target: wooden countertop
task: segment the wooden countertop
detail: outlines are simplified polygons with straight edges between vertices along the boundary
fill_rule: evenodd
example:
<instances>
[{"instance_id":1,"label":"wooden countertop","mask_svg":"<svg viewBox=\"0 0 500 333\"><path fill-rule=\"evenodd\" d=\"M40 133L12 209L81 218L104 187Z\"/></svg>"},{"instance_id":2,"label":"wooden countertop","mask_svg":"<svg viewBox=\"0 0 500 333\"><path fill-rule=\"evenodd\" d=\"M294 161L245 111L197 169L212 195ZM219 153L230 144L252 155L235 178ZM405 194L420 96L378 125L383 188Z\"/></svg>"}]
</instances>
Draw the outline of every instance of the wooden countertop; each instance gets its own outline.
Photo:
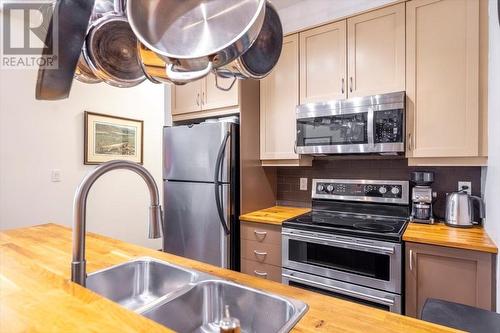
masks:
<instances>
[{"instance_id":1,"label":"wooden countertop","mask_svg":"<svg viewBox=\"0 0 500 333\"><path fill-rule=\"evenodd\" d=\"M240 221L263 223L276 225L280 225L284 222L291 219L311 211L311 208L304 208L281 206L276 206L264 209L245 214L240 216Z\"/></svg>"},{"instance_id":2,"label":"wooden countertop","mask_svg":"<svg viewBox=\"0 0 500 333\"><path fill-rule=\"evenodd\" d=\"M55 224L48 224L32 227L0 232L0 332L170 332L166 328L146 318L132 312L84 288L69 281L71 256L71 229ZM92 272L106 267L128 261L137 257L148 256L219 276L248 286L302 300L309 305L309 310L294 328L293 332L384 332L388 333L405 332L458 332L452 329L334 298L231 271L90 233L86 237L88 272Z\"/></svg>"},{"instance_id":3,"label":"wooden countertop","mask_svg":"<svg viewBox=\"0 0 500 333\"><path fill-rule=\"evenodd\" d=\"M433 225L414 223L409 223L407 228L403 235L403 241L420 243L443 246L478 251L497 254L498 250L494 242L489 237L484 229L484 228L476 226L471 228L459 228L449 227L442 223L438 223Z\"/></svg>"}]
</instances>

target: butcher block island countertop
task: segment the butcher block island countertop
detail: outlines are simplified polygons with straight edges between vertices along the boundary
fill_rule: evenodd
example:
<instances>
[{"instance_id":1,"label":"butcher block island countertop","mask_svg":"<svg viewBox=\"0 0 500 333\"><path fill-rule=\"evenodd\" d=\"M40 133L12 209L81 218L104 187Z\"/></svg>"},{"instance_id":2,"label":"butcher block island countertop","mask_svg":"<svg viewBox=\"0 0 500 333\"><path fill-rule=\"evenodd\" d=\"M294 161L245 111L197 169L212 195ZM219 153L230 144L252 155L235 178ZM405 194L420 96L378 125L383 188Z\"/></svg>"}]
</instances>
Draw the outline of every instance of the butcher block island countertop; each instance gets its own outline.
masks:
<instances>
[{"instance_id":1,"label":"butcher block island countertop","mask_svg":"<svg viewBox=\"0 0 500 333\"><path fill-rule=\"evenodd\" d=\"M80 286L69 281L71 256L71 229L55 224L43 225L0 232L0 332L170 332L167 328L122 307ZM148 256L215 275L241 284L305 301L309 306L309 310L293 329L294 332L406 332L458 332L452 329L334 298L231 271L94 234L88 233L87 238L87 261L88 273L140 257Z\"/></svg>"},{"instance_id":2,"label":"butcher block island countertop","mask_svg":"<svg viewBox=\"0 0 500 333\"><path fill-rule=\"evenodd\" d=\"M409 223L407 228L404 233L403 238L404 241L442 246L470 250L472 250L496 254L498 251L497 247L487 234L484 228L476 226L471 228L456 228L447 226L443 223L439 223L431 225L427 224Z\"/></svg>"},{"instance_id":3,"label":"butcher block island countertop","mask_svg":"<svg viewBox=\"0 0 500 333\"><path fill-rule=\"evenodd\" d=\"M276 225L280 225L284 222L309 212L312 210L309 208L303 208L283 206L275 206L273 207L264 209L245 214L240 216L240 221L250 222L271 224Z\"/></svg>"}]
</instances>

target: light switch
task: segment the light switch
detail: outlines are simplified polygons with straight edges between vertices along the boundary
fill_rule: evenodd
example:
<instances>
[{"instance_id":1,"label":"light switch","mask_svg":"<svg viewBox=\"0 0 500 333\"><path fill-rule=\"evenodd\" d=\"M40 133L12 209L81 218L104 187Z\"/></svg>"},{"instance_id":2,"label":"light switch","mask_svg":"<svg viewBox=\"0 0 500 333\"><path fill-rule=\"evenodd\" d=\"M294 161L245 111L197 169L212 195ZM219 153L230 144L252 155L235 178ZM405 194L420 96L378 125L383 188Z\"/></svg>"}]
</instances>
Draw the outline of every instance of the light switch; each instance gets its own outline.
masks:
<instances>
[{"instance_id":1,"label":"light switch","mask_svg":"<svg viewBox=\"0 0 500 333\"><path fill-rule=\"evenodd\" d=\"M307 191L308 178L300 178L300 190L305 191Z\"/></svg>"},{"instance_id":2,"label":"light switch","mask_svg":"<svg viewBox=\"0 0 500 333\"><path fill-rule=\"evenodd\" d=\"M60 182L61 180L61 170L57 169L52 169L51 174L51 181L54 182Z\"/></svg>"}]
</instances>

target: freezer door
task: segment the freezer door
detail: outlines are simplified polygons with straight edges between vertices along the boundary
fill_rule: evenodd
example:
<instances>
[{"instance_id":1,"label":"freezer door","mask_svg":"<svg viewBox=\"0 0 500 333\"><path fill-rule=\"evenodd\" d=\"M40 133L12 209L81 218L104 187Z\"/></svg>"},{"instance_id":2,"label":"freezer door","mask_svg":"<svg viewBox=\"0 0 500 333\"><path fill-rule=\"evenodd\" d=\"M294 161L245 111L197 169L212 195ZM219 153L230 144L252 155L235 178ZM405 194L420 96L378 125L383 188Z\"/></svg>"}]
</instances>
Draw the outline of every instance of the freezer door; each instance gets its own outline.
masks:
<instances>
[{"instance_id":1,"label":"freezer door","mask_svg":"<svg viewBox=\"0 0 500 333\"><path fill-rule=\"evenodd\" d=\"M170 253L222 267L229 268L230 251L229 247L230 241L230 236L226 236L220 222L215 201L215 193L214 184L206 183L199 183L164 181L164 187L165 213L164 250ZM226 220L230 222L229 185L221 185L222 202L221 202ZM233 227L228 223L228 228Z\"/></svg>"},{"instance_id":2,"label":"freezer door","mask_svg":"<svg viewBox=\"0 0 500 333\"><path fill-rule=\"evenodd\" d=\"M220 181L225 182L229 182L231 162L234 152L231 151L232 144L231 143L234 137L235 124L226 122L215 122L184 126L164 127L164 168L163 173L165 179L171 180L213 182L215 173L216 162L218 154L223 146L224 152Z\"/></svg>"}]
</instances>

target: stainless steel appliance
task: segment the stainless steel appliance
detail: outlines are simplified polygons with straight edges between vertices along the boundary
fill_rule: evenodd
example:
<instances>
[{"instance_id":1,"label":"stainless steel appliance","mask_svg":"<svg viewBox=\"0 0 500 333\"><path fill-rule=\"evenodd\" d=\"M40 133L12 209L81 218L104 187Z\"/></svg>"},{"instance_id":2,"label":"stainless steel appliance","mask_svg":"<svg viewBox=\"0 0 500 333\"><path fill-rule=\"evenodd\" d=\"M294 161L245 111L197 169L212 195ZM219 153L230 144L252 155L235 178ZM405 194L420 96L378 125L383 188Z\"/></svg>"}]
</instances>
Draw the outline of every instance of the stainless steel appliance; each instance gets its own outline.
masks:
<instances>
[{"instance_id":1,"label":"stainless steel appliance","mask_svg":"<svg viewBox=\"0 0 500 333\"><path fill-rule=\"evenodd\" d=\"M433 203L436 193L432 191L431 185L434 181L434 174L431 172L412 172L410 176L411 182L415 185L412 190L412 198L411 196L412 205L411 222L429 224L433 224L435 221L433 217Z\"/></svg>"},{"instance_id":2,"label":"stainless steel appliance","mask_svg":"<svg viewBox=\"0 0 500 333\"><path fill-rule=\"evenodd\" d=\"M293 220L284 222L282 231L283 283L307 289L388 310L392 312L402 313L402 297L403 293L402 262L403 255L402 236L408 222L409 210L409 183L404 181L343 180L333 179L329 180L313 179L312 211Z\"/></svg>"},{"instance_id":3,"label":"stainless steel appliance","mask_svg":"<svg viewBox=\"0 0 500 333\"><path fill-rule=\"evenodd\" d=\"M455 227L471 227L475 224L480 224L480 221L474 221L474 202L478 203L479 214L478 218L483 219L485 216L484 201L479 197L470 195L464 191L448 193L446 197L446 214L445 223L450 226Z\"/></svg>"},{"instance_id":4,"label":"stainless steel appliance","mask_svg":"<svg viewBox=\"0 0 500 333\"><path fill-rule=\"evenodd\" d=\"M405 119L405 91L387 94L327 102L305 104L297 107L297 127L296 146L297 153L317 155L326 154L356 154L365 153L394 154L403 153L405 149L404 143Z\"/></svg>"},{"instance_id":5,"label":"stainless steel appliance","mask_svg":"<svg viewBox=\"0 0 500 333\"><path fill-rule=\"evenodd\" d=\"M222 267L235 269L239 269L239 229L238 218L239 214L238 163L238 125L230 121L216 121L192 125L168 127L164 127L164 166L163 170L164 182L165 235L163 247L164 251Z\"/></svg>"}]
</instances>

